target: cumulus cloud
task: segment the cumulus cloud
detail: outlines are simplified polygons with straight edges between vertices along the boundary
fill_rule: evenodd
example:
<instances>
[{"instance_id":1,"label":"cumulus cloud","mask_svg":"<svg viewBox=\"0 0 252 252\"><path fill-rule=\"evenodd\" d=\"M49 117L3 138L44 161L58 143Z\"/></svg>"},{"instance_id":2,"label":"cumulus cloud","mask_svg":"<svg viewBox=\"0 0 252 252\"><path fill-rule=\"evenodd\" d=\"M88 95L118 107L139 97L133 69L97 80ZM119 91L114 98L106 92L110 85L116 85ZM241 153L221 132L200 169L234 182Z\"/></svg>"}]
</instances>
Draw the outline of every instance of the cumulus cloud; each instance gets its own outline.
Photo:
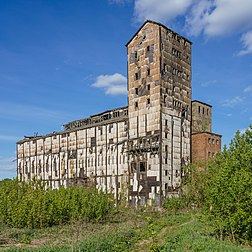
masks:
<instances>
[{"instance_id":1,"label":"cumulus cloud","mask_svg":"<svg viewBox=\"0 0 252 252\"><path fill-rule=\"evenodd\" d=\"M252 93L252 85L251 85L247 87L243 90L243 91L247 93Z\"/></svg>"},{"instance_id":2,"label":"cumulus cloud","mask_svg":"<svg viewBox=\"0 0 252 252\"><path fill-rule=\"evenodd\" d=\"M231 99L226 99L223 104L224 107L228 107L232 108L236 106L236 105L240 103L245 99L239 96L237 96Z\"/></svg>"},{"instance_id":3,"label":"cumulus cloud","mask_svg":"<svg viewBox=\"0 0 252 252\"><path fill-rule=\"evenodd\" d=\"M184 27L187 34L196 36L203 34L208 37L223 36L233 34L243 34L241 39L244 49L238 54L241 55L252 53L252 5L251 0L197 0L199 1L191 0L145 0L135 0L134 6L135 16L137 21L142 22L147 19L153 19L151 20L162 22L166 24L176 18L183 15L185 18L185 23ZM121 0L112 0L116 2Z\"/></svg>"},{"instance_id":4,"label":"cumulus cloud","mask_svg":"<svg viewBox=\"0 0 252 252\"><path fill-rule=\"evenodd\" d=\"M193 0L180 0L176 1L172 0L136 0L135 3L134 9L137 20L141 22L147 19L150 19L161 22L166 22L180 15L184 15L187 10L193 2Z\"/></svg>"},{"instance_id":5,"label":"cumulus cloud","mask_svg":"<svg viewBox=\"0 0 252 252\"><path fill-rule=\"evenodd\" d=\"M122 95L127 94L127 78L124 76L118 73L114 73L116 74L108 75L99 75L96 79L96 80L91 86L93 87L100 88L104 89L106 94L109 95Z\"/></svg>"}]
</instances>

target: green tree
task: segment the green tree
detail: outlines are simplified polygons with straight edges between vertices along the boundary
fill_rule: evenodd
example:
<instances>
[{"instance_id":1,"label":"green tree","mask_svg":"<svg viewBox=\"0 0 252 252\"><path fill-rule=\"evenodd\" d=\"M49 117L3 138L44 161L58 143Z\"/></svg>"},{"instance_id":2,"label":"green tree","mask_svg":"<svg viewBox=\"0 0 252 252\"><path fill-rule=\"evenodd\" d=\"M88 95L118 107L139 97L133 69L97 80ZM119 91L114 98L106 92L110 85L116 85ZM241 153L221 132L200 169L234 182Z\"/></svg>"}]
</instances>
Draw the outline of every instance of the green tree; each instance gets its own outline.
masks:
<instances>
[{"instance_id":1,"label":"green tree","mask_svg":"<svg viewBox=\"0 0 252 252\"><path fill-rule=\"evenodd\" d=\"M225 146L222 153L216 156L213 162L209 164L208 171L209 175L208 184L205 191L205 199L204 206L205 212L213 222L218 232L221 239L225 236L231 236L233 240L241 239L252 240L252 127L251 125L245 133L237 132L228 149Z\"/></svg>"}]
</instances>

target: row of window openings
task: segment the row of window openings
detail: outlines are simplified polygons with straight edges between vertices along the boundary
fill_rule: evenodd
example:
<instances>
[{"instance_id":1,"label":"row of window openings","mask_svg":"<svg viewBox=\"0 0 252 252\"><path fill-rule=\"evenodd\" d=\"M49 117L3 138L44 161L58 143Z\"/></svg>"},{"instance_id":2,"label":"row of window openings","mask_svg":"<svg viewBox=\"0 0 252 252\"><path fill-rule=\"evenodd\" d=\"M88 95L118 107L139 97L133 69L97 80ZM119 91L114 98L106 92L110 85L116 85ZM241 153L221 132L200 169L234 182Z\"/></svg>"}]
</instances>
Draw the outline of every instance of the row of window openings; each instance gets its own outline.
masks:
<instances>
[{"instance_id":1,"label":"row of window openings","mask_svg":"<svg viewBox=\"0 0 252 252\"><path fill-rule=\"evenodd\" d=\"M200 113L205 114L205 108L200 106L198 106L198 111L199 115ZM209 115L209 110L207 107L206 111L206 115Z\"/></svg>"},{"instance_id":2,"label":"row of window openings","mask_svg":"<svg viewBox=\"0 0 252 252\"><path fill-rule=\"evenodd\" d=\"M115 160L116 160L113 155L111 158L109 155L107 159L108 165L113 164L115 164ZM126 162L126 158L124 154L122 157L120 155L119 160L119 164L125 164ZM94 159L92 158L87 160L87 167L92 167L94 164ZM55 173L55 176L57 176L57 163L55 159L53 162L53 169ZM99 166L104 164L104 160L103 157L97 159L97 165ZM41 160L39 160L38 169L38 170L39 175L42 171L42 167ZM79 168L84 168L84 160L79 160ZM31 172L34 173L35 171L35 163L33 160L31 167ZM49 162L47 161L45 165L45 171L48 172L49 172ZM25 165L25 173L28 173L28 162L26 162ZM61 162L63 164L62 167L62 169L65 163L63 159ZM19 171L21 168L21 162L19 165Z\"/></svg>"},{"instance_id":3,"label":"row of window openings","mask_svg":"<svg viewBox=\"0 0 252 252\"><path fill-rule=\"evenodd\" d=\"M208 144L212 144L210 143L215 144L216 142L216 145L219 145L219 141L217 138L216 140L214 139L208 138Z\"/></svg>"},{"instance_id":4,"label":"row of window openings","mask_svg":"<svg viewBox=\"0 0 252 252\"><path fill-rule=\"evenodd\" d=\"M139 88L135 88L135 94L138 95L139 95ZM146 85L146 90L149 91L150 91L150 84Z\"/></svg>"},{"instance_id":5,"label":"row of window openings","mask_svg":"<svg viewBox=\"0 0 252 252\"><path fill-rule=\"evenodd\" d=\"M136 72L138 73L135 73L135 80L139 80L141 75L140 72ZM146 75L149 76L150 76L150 70L151 69L147 68Z\"/></svg>"},{"instance_id":6,"label":"row of window openings","mask_svg":"<svg viewBox=\"0 0 252 252\"><path fill-rule=\"evenodd\" d=\"M178 170L175 170L175 176L176 178L179 177L179 173ZM165 170L165 176L168 176L168 170ZM170 176L169 179L170 181Z\"/></svg>"},{"instance_id":7,"label":"row of window openings","mask_svg":"<svg viewBox=\"0 0 252 252\"><path fill-rule=\"evenodd\" d=\"M147 98L146 103L146 107L149 107L150 105L150 98ZM136 110L139 106L138 102L135 102L135 108Z\"/></svg>"}]
</instances>

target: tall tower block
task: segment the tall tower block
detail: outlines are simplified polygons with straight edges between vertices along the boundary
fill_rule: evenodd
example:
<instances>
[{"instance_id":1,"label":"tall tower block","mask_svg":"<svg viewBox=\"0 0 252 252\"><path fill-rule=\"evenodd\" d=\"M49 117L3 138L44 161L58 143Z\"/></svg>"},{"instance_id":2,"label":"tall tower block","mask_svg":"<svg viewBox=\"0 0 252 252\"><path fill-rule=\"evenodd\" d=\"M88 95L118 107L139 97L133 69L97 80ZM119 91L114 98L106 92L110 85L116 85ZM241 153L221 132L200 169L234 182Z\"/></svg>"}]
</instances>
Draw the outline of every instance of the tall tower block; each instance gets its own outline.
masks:
<instances>
[{"instance_id":1,"label":"tall tower block","mask_svg":"<svg viewBox=\"0 0 252 252\"><path fill-rule=\"evenodd\" d=\"M183 173L182 168L186 163L190 161L190 139L191 105L191 42L161 24L147 20L127 44L128 56L128 93L129 139L129 169L130 177L129 200L136 201L146 201L150 200L155 202L155 204L160 204L161 197L177 193Z\"/></svg>"}]
</instances>

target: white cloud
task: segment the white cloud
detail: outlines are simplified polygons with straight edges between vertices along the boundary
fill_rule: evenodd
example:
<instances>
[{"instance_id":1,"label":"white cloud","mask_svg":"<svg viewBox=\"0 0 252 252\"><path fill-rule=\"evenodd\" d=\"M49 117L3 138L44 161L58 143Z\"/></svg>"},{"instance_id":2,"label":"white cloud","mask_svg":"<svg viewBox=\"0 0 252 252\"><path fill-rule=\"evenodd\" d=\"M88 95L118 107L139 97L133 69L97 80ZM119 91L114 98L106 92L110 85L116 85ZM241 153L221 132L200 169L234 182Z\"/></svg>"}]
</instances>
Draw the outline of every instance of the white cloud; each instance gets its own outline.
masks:
<instances>
[{"instance_id":1,"label":"white cloud","mask_svg":"<svg viewBox=\"0 0 252 252\"><path fill-rule=\"evenodd\" d=\"M178 1L170 0L136 0L134 9L137 20L141 22L146 20L147 19L151 19L155 21L164 22L166 22L172 19L177 17L177 16L185 14L188 8L193 2L193 0L176 0Z\"/></svg>"},{"instance_id":2,"label":"white cloud","mask_svg":"<svg viewBox=\"0 0 252 252\"><path fill-rule=\"evenodd\" d=\"M122 95L127 94L127 78L124 76L118 73L114 73L116 74L108 75L101 75L97 77L95 82L91 85L93 87L100 88L104 89L106 94L111 95Z\"/></svg>"},{"instance_id":3,"label":"white cloud","mask_svg":"<svg viewBox=\"0 0 252 252\"><path fill-rule=\"evenodd\" d=\"M214 2L212 1L213 4L211 13L203 16L202 18L205 24L204 29L204 33L209 36L216 36L229 34L234 32L239 33L246 30L252 26L252 7L251 0L215 0Z\"/></svg>"},{"instance_id":4,"label":"white cloud","mask_svg":"<svg viewBox=\"0 0 252 252\"><path fill-rule=\"evenodd\" d=\"M134 8L136 20L142 22L147 19L151 19L155 21L166 23L183 15L185 18L185 23L184 27L187 34L197 36L203 33L206 37L224 36L232 34L243 34L241 39L244 49L238 55L243 55L252 53L252 4L251 0L197 0L199 1L191 0L135 0ZM116 2L121 0L112 0Z\"/></svg>"},{"instance_id":5,"label":"white cloud","mask_svg":"<svg viewBox=\"0 0 252 252\"><path fill-rule=\"evenodd\" d=\"M243 45L244 49L240 51L238 55L240 56L252 53L252 30L242 35L241 40L241 41Z\"/></svg>"},{"instance_id":6,"label":"white cloud","mask_svg":"<svg viewBox=\"0 0 252 252\"><path fill-rule=\"evenodd\" d=\"M243 91L247 93L252 93L252 85L251 85L247 87L243 90Z\"/></svg>"},{"instance_id":7,"label":"white cloud","mask_svg":"<svg viewBox=\"0 0 252 252\"><path fill-rule=\"evenodd\" d=\"M186 18L186 22L185 27L188 34L196 36L200 34L204 29L207 24L207 23L206 17L208 17L213 6L213 2L208 0L202 0L195 4L194 4L190 11L187 15Z\"/></svg>"},{"instance_id":8,"label":"white cloud","mask_svg":"<svg viewBox=\"0 0 252 252\"><path fill-rule=\"evenodd\" d=\"M231 107L231 108L235 107L235 106L243 101L243 98L239 96L237 96L231 99L226 99L223 104L222 106L227 107Z\"/></svg>"}]
</instances>

